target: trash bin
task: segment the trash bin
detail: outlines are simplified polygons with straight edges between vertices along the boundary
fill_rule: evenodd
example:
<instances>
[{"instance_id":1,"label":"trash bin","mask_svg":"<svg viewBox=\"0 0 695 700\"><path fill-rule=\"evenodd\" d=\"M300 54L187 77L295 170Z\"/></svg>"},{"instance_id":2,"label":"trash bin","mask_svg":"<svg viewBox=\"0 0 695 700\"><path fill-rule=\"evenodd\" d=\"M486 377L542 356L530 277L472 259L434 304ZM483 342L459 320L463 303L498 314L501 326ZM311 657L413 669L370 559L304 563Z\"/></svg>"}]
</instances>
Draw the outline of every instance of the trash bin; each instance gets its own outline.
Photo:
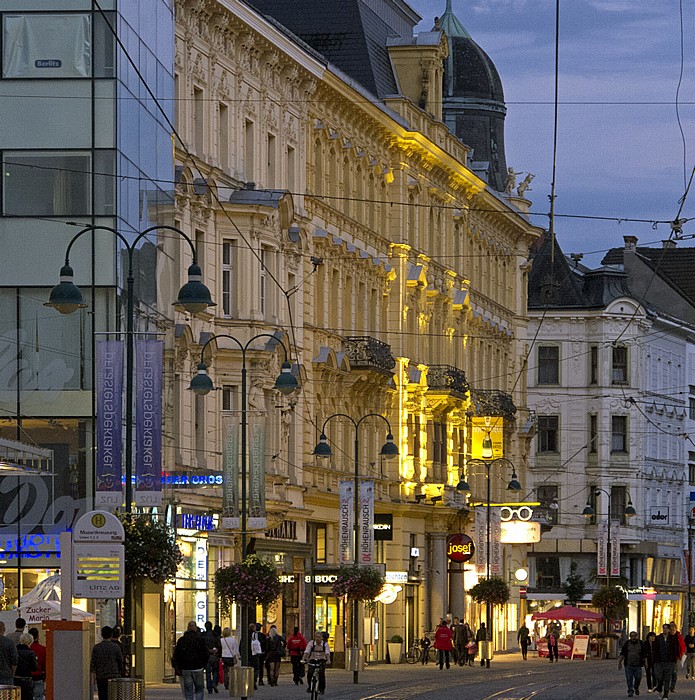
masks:
<instances>
[{"instance_id":1,"label":"trash bin","mask_svg":"<svg viewBox=\"0 0 695 700\"><path fill-rule=\"evenodd\" d=\"M618 655L618 640L614 638L609 638L605 640L607 644L606 653L606 659L617 659Z\"/></svg>"},{"instance_id":2,"label":"trash bin","mask_svg":"<svg viewBox=\"0 0 695 700\"><path fill-rule=\"evenodd\" d=\"M114 678L108 680L108 700L144 700L144 681L141 679L127 678Z\"/></svg>"},{"instance_id":3,"label":"trash bin","mask_svg":"<svg viewBox=\"0 0 695 700\"><path fill-rule=\"evenodd\" d=\"M479 641L478 644L479 659L484 660L491 660L493 657L493 651L492 642L488 641Z\"/></svg>"},{"instance_id":4,"label":"trash bin","mask_svg":"<svg viewBox=\"0 0 695 700\"><path fill-rule=\"evenodd\" d=\"M247 698L254 695L254 667L235 666L229 669L229 693L230 697Z\"/></svg>"},{"instance_id":5,"label":"trash bin","mask_svg":"<svg viewBox=\"0 0 695 700\"><path fill-rule=\"evenodd\" d=\"M21 688L17 686L0 685L0 700L21 700Z\"/></svg>"},{"instance_id":6,"label":"trash bin","mask_svg":"<svg viewBox=\"0 0 695 700\"><path fill-rule=\"evenodd\" d=\"M353 647L351 647L346 649L346 659L345 670L356 672L363 671L364 669L364 650Z\"/></svg>"}]
</instances>

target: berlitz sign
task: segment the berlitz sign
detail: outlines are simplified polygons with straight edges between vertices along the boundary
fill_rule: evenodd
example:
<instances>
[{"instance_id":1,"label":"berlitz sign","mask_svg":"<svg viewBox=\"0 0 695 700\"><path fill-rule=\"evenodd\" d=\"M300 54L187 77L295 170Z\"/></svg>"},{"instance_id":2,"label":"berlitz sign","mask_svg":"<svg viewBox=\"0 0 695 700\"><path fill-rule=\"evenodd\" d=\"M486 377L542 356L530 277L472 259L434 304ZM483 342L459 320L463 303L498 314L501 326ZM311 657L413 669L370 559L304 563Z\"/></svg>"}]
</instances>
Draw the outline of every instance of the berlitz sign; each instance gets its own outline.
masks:
<instances>
[{"instance_id":1,"label":"berlitz sign","mask_svg":"<svg viewBox=\"0 0 695 700\"><path fill-rule=\"evenodd\" d=\"M447 537L447 556L450 561L458 563L463 563L469 561L475 553L475 547L472 539L468 536L464 534L454 534Z\"/></svg>"}]
</instances>

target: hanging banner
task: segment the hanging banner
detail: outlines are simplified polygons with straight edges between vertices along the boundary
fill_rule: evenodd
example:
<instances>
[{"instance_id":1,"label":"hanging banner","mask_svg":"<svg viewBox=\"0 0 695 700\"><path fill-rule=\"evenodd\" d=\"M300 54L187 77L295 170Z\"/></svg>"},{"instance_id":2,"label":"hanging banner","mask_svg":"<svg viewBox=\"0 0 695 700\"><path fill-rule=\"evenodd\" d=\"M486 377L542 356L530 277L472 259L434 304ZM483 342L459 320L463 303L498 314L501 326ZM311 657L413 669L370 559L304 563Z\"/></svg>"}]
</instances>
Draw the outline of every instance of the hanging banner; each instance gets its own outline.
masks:
<instances>
[{"instance_id":1,"label":"hanging banner","mask_svg":"<svg viewBox=\"0 0 695 700\"><path fill-rule=\"evenodd\" d=\"M491 559L490 564L490 576L502 576L502 554L501 531L501 521L499 509L491 509L490 516L490 555Z\"/></svg>"},{"instance_id":2,"label":"hanging banner","mask_svg":"<svg viewBox=\"0 0 695 700\"><path fill-rule=\"evenodd\" d=\"M487 574L487 533L486 508L476 508L475 513L475 552L477 574L483 574Z\"/></svg>"},{"instance_id":3,"label":"hanging banner","mask_svg":"<svg viewBox=\"0 0 695 700\"><path fill-rule=\"evenodd\" d=\"M471 457L477 459L482 459L483 456L482 451L483 440L489 435L492 443L492 458L496 459L504 456L504 433L503 420L498 417L475 417L471 419Z\"/></svg>"},{"instance_id":4,"label":"hanging banner","mask_svg":"<svg viewBox=\"0 0 695 700\"><path fill-rule=\"evenodd\" d=\"M615 524L613 524L611 532L610 564L611 576L613 577L620 576L621 570L620 564L621 556L620 528Z\"/></svg>"},{"instance_id":5,"label":"hanging banner","mask_svg":"<svg viewBox=\"0 0 695 700\"><path fill-rule=\"evenodd\" d=\"M366 565L370 565L374 563L374 482L370 480L364 480L359 483L360 501L360 545L359 564Z\"/></svg>"},{"instance_id":6,"label":"hanging banner","mask_svg":"<svg viewBox=\"0 0 695 700\"><path fill-rule=\"evenodd\" d=\"M353 481L349 480L341 480L339 484L340 510L339 515L340 519L339 532L340 564L346 564L353 563L352 546L354 539L354 488Z\"/></svg>"},{"instance_id":7,"label":"hanging banner","mask_svg":"<svg viewBox=\"0 0 695 700\"><path fill-rule=\"evenodd\" d=\"M249 476L248 529L266 529L267 522L266 515L265 492L265 427L257 422L251 428L249 451Z\"/></svg>"},{"instance_id":8,"label":"hanging banner","mask_svg":"<svg viewBox=\"0 0 695 700\"><path fill-rule=\"evenodd\" d=\"M608 565L607 558L607 525L604 521L598 524L597 555L597 576L607 576Z\"/></svg>"},{"instance_id":9,"label":"hanging banner","mask_svg":"<svg viewBox=\"0 0 695 700\"><path fill-rule=\"evenodd\" d=\"M225 424L225 432L223 458L223 494L221 527L228 529L240 529L240 522L238 496L239 478L239 426L235 421L229 420Z\"/></svg>"},{"instance_id":10,"label":"hanging banner","mask_svg":"<svg viewBox=\"0 0 695 700\"><path fill-rule=\"evenodd\" d=\"M95 471L95 508L107 509L120 507L123 502L122 477L122 429L123 343L119 341L97 341L96 346L96 424L97 449Z\"/></svg>"},{"instance_id":11,"label":"hanging banner","mask_svg":"<svg viewBox=\"0 0 695 700\"><path fill-rule=\"evenodd\" d=\"M138 340L135 344L136 379L135 384L135 427L136 431L135 450L135 504L140 507L157 507L162 505L161 481L162 465L162 402L163 340Z\"/></svg>"}]
</instances>

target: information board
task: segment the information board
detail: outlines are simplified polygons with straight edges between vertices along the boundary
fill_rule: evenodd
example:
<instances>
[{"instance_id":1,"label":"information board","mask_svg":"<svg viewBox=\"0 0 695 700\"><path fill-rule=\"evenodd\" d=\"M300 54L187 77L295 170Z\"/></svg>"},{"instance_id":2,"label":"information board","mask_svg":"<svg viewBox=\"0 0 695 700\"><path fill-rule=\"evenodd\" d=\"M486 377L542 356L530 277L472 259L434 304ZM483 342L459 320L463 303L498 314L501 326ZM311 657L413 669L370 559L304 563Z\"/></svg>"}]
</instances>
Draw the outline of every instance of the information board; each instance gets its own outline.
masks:
<instances>
[{"instance_id":1,"label":"information board","mask_svg":"<svg viewBox=\"0 0 695 700\"><path fill-rule=\"evenodd\" d=\"M124 597L125 593L124 582L124 548L122 544L98 543L77 543L73 543L73 597L81 598L116 599Z\"/></svg>"},{"instance_id":2,"label":"information board","mask_svg":"<svg viewBox=\"0 0 695 700\"><path fill-rule=\"evenodd\" d=\"M586 660L588 654L589 642L589 635L574 635L574 642L572 650L571 658L582 658Z\"/></svg>"}]
</instances>

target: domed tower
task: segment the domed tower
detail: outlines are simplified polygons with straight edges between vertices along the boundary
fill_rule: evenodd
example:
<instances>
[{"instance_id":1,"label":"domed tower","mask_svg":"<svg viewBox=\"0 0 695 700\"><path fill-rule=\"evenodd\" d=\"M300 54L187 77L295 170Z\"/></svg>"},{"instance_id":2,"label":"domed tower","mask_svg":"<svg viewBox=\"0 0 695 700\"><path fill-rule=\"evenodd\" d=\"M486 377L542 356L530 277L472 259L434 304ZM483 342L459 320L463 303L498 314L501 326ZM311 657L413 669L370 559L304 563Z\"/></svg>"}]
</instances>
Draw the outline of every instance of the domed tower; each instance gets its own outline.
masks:
<instances>
[{"instance_id":1,"label":"domed tower","mask_svg":"<svg viewBox=\"0 0 695 700\"><path fill-rule=\"evenodd\" d=\"M496 191L504 191L507 171L504 141L504 124L506 108L501 80L493 62L478 44L474 41L453 12L451 0L447 0L446 9L439 22L439 26L447 35L450 47L449 56L444 62L443 95L443 119L452 132L473 150L471 167Z\"/></svg>"}]
</instances>

